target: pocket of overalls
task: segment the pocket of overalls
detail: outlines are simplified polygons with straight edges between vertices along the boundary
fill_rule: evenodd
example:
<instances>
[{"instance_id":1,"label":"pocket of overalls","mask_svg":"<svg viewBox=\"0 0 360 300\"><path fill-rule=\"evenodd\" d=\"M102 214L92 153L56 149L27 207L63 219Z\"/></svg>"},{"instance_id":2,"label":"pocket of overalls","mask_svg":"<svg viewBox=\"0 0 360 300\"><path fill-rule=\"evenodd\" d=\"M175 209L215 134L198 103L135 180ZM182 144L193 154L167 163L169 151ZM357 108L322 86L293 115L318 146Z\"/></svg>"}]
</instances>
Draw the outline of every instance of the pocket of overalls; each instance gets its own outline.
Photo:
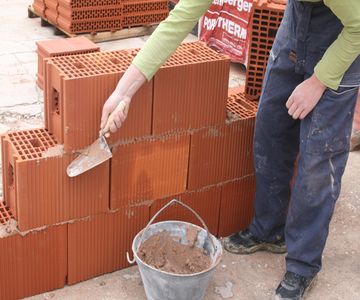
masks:
<instances>
[{"instance_id":1,"label":"pocket of overalls","mask_svg":"<svg viewBox=\"0 0 360 300\"><path fill-rule=\"evenodd\" d=\"M264 76L261 94L262 95L266 89L269 79L272 69L273 65L278 58L281 48L279 44L280 43L274 43L272 48L270 51L268 60L265 73ZM261 97L260 100L261 102Z\"/></svg>"},{"instance_id":2,"label":"pocket of overalls","mask_svg":"<svg viewBox=\"0 0 360 300\"><path fill-rule=\"evenodd\" d=\"M352 122L359 86L352 86L350 87L340 87L336 90L328 89L325 91L321 99L312 112L311 115L310 125L306 143L306 152L311 154L334 153L349 151L351 134Z\"/></svg>"}]
</instances>

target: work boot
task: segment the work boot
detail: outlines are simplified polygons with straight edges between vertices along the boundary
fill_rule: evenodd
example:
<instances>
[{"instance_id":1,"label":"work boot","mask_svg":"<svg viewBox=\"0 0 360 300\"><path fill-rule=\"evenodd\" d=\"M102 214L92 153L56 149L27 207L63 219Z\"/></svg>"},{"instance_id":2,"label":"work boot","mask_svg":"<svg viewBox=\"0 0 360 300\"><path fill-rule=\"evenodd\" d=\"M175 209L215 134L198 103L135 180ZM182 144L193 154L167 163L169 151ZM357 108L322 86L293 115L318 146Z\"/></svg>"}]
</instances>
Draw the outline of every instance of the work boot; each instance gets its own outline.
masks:
<instances>
[{"instance_id":1,"label":"work boot","mask_svg":"<svg viewBox=\"0 0 360 300\"><path fill-rule=\"evenodd\" d=\"M223 242L224 248L228 251L232 253L239 254L250 254L259 251L263 250L279 254L287 252L285 242L283 237L278 240L274 242L266 242L261 240L257 238L247 229L233 234L225 238Z\"/></svg>"},{"instance_id":2,"label":"work boot","mask_svg":"<svg viewBox=\"0 0 360 300\"><path fill-rule=\"evenodd\" d=\"M273 298L275 300L300 300L304 299L307 293L315 283L316 276L308 278L305 277L292 272L288 271L279 285L276 290L275 295Z\"/></svg>"}]
</instances>

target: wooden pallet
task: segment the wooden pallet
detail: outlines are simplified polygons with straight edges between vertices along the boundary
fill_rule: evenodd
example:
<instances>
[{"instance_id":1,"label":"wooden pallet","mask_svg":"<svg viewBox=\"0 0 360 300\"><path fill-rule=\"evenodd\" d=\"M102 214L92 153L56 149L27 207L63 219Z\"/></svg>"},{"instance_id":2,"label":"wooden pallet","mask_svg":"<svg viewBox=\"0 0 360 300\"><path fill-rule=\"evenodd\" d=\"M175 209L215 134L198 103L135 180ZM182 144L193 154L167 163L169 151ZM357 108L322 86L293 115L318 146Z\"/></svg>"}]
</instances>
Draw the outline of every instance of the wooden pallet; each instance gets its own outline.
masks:
<instances>
[{"instance_id":1,"label":"wooden pallet","mask_svg":"<svg viewBox=\"0 0 360 300\"><path fill-rule=\"evenodd\" d=\"M129 38L142 36L146 35L150 35L155 29L157 25L142 26L123 29L115 31L107 31L92 33L80 33L76 34L67 32L58 27L50 21L40 16L36 13L31 5L28 6L28 18L41 18L41 26L48 26L50 25L54 27L54 35L60 35L64 34L70 37L83 36L94 42L102 42Z\"/></svg>"}]
</instances>

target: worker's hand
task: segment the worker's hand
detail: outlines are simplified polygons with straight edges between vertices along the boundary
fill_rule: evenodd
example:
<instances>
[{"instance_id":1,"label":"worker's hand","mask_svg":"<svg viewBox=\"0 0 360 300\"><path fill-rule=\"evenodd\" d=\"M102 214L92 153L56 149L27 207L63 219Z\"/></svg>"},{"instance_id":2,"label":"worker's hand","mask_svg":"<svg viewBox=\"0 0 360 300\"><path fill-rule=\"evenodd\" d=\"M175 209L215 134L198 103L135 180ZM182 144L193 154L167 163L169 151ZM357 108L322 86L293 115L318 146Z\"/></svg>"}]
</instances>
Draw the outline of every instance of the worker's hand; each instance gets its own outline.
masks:
<instances>
[{"instance_id":1,"label":"worker's hand","mask_svg":"<svg viewBox=\"0 0 360 300\"><path fill-rule=\"evenodd\" d=\"M300 84L294 90L286 103L286 107L288 108L288 113L295 119L304 119L313 109L318 103L326 88L326 86L318 80L314 73L311 77Z\"/></svg>"},{"instance_id":2,"label":"worker's hand","mask_svg":"<svg viewBox=\"0 0 360 300\"><path fill-rule=\"evenodd\" d=\"M117 131L121 127L127 116L131 102L131 98L124 96L118 94L116 89L107 100L103 107L101 121L101 129L105 132L105 136L109 138L110 134L109 131L113 133ZM114 112L114 114L110 118L110 114ZM119 109L116 108L119 107Z\"/></svg>"},{"instance_id":3,"label":"worker's hand","mask_svg":"<svg viewBox=\"0 0 360 300\"><path fill-rule=\"evenodd\" d=\"M110 132L114 133L119 129L125 120L127 116L129 109L132 97L145 82L146 78L140 71L137 67L131 64L120 80L115 90L110 96L105 103L103 107L100 128L105 132L105 136L108 137L110 136Z\"/></svg>"}]
</instances>

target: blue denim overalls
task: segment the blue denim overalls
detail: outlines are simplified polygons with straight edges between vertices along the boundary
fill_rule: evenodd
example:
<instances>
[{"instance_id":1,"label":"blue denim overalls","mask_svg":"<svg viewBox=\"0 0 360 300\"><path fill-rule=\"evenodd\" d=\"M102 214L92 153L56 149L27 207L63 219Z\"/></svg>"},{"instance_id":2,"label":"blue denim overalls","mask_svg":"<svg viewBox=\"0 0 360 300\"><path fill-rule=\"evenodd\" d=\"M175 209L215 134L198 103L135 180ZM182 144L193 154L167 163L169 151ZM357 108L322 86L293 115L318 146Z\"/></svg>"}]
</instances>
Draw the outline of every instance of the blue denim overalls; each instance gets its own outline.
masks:
<instances>
[{"instance_id":1,"label":"blue denim overalls","mask_svg":"<svg viewBox=\"0 0 360 300\"><path fill-rule=\"evenodd\" d=\"M273 241L285 234L285 238L288 250L286 261L287 270L307 277L315 275L321 268L321 259L328 233L329 225L340 190L341 180L348 157L349 146L354 110L360 82L360 58L359 56L347 71L338 90L327 89L313 111L303 120L294 120L288 114L285 104L295 87L313 74L315 66L343 28L341 22L323 3L309 3L289 0L285 15L276 37L270 56L263 84L263 90L257 116L254 141L254 152L257 186L255 202L255 216L250 226L250 231L259 238L268 241ZM290 190L289 182L293 174L295 159L299 153L298 171L293 188Z\"/></svg>"}]
</instances>

